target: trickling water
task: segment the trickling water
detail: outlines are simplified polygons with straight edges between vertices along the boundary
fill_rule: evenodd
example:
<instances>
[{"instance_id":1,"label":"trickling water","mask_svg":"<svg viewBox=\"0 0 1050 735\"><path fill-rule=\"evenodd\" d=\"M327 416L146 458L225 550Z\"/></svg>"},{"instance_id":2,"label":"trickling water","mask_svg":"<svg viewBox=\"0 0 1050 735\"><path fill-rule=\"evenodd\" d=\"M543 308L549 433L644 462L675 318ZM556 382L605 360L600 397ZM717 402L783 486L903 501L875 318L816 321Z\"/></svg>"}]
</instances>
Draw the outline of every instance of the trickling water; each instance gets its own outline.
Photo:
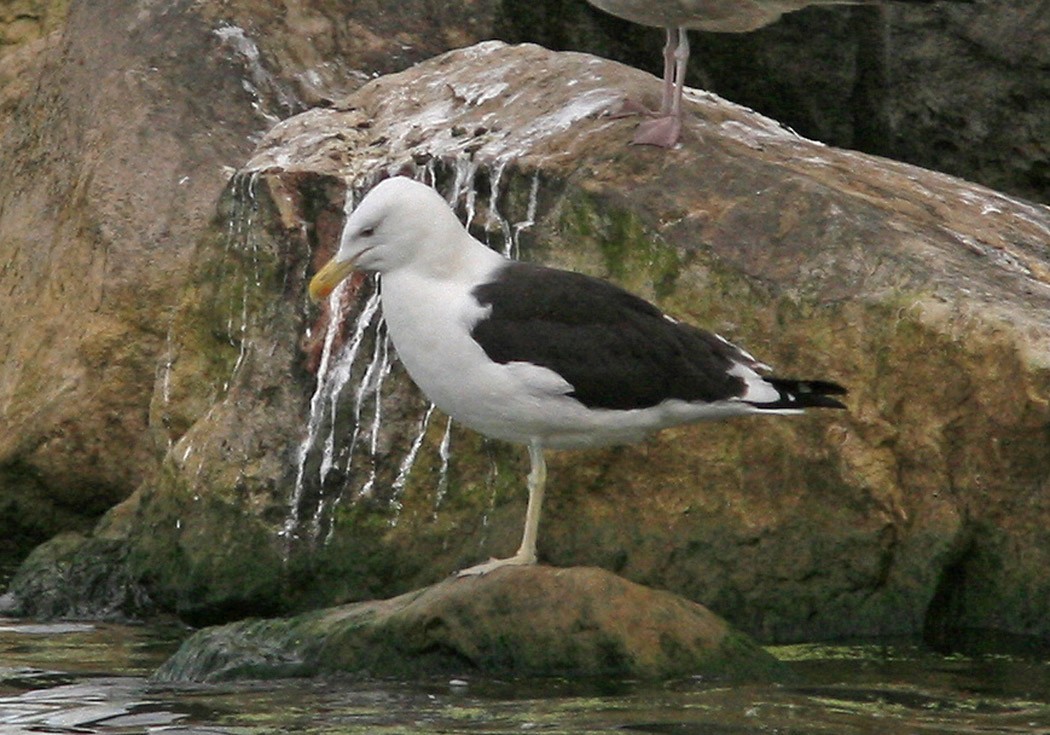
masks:
<instances>
[{"instance_id":1,"label":"trickling water","mask_svg":"<svg viewBox=\"0 0 1050 735\"><path fill-rule=\"evenodd\" d=\"M469 170L467 175L471 184L467 189L464 204L465 215L464 222L464 226L469 230L474 220L476 212L477 194L477 189L473 184L473 180L476 170L472 165L470 172Z\"/></svg>"},{"instance_id":2,"label":"trickling water","mask_svg":"<svg viewBox=\"0 0 1050 735\"><path fill-rule=\"evenodd\" d=\"M311 398L306 435L299 448L296 478L289 504L289 514L281 533L290 539L297 531L300 523L308 460L323 427L327 424L328 431L325 435L318 477L319 486L323 488L328 475L335 463L337 439L336 433L337 417L341 394L353 376L353 367L360 349L379 309L379 292L374 290L361 309L355 321L352 334L333 359L332 352L341 326L337 317L330 318L325 334L315 390ZM330 314L337 314L348 284L344 280L329 297ZM323 497L319 501L313 517L314 539L319 531L324 508ZM355 444L359 422L355 414L355 429L350 448Z\"/></svg>"},{"instance_id":3,"label":"trickling water","mask_svg":"<svg viewBox=\"0 0 1050 735\"><path fill-rule=\"evenodd\" d=\"M257 45L239 26L223 23L212 32L243 61L249 74L241 80L242 86L253 98L252 108L272 125L280 121L280 117L267 109L266 95L273 95L281 108L282 117L302 107L294 97L286 92L283 88L265 68Z\"/></svg>"},{"instance_id":4,"label":"trickling water","mask_svg":"<svg viewBox=\"0 0 1050 735\"><path fill-rule=\"evenodd\" d=\"M162 399L165 405L170 403L171 374L174 362L173 330L170 324L166 334L165 345L161 366L159 366L161 386L161 391Z\"/></svg>"},{"instance_id":5,"label":"trickling water","mask_svg":"<svg viewBox=\"0 0 1050 735\"><path fill-rule=\"evenodd\" d=\"M329 430L325 438L319 480L323 484L336 461L336 449L337 439L336 418L342 392L350 382L353 374L353 367L366 336L378 314L380 302L379 291L375 290L367 300L355 324L354 333L326 375L327 395L325 399ZM370 375L373 363L370 363L359 385L355 397L354 426L360 427L360 406ZM334 321L329 330L338 330L338 325ZM351 442L349 449L353 448L354 442ZM376 339L377 346L380 340Z\"/></svg>"},{"instance_id":6,"label":"trickling water","mask_svg":"<svg viewBox=\"0 0 1050 735\"><path fill-rule=\"evenodd\" d=\"M401 508L400 497L404 490L410 473L424 441L431 417L436 407L431 403L428 407L419 425L419 429L410 447L409 451L401 462L397 476L392 484L393 494L390 502L399 512ZM391 521L391 525L396 525L400 515L396 515Z\"/></svg>"},{"instance_id":7,"label":"trickling water","mask_svg":"<svg viewBox=\"0 0 1050 735\"><path fill-rule=\"evenodd\" d=\"M367 497L373 492L377 474L376 458L382 419L382 385L384 379L391 369L389 347L389 340L385 333L384 323L380 322L375 335L373 355L359 384L355 400L354 416L356 428L360 429L362 409L365 399L371 396L373 400L373 408L371 425L368 429L368 449L370 461L369 476L360 490L356 493L356 497Z\"/></svg>"},{"instance_id":8,"label":"trickling water","mask_svg":"<svg viewBox=\"0 0 1050 735\"><path fill-rule=\"evenodd\" d=\"M502 237L503 246L502 250L505 255L510 256L511 228L505 217L499 212L500 188L501 180L507 163L506 159L501 159L496 164L492 172L490 182L490 199L488 225L490 229L498 229ZM486 243L492 248L494 244L490 241Z\"/></svg>"},{"instance_id":9,"label":"trickling water","mask_svg":"<svg viewBox=\"0 0 1050 735\"><path fill-rule=\"evenodd\" d=\"M532 227L535 223L535 219L537 212L539 180L539 174L537 170L533 174L530 186L530 190L525 219L515 224L513 230L511 241L504 254L508 257L518 257L520 253L520 249L519 240L521 232Z\"/></svg>"},{"instance_id":10,"label":"trickling water","mask_svg":"<svg viewBox=\"0 0 1050 735\"><path fill-rule=\"evenodd\" d=\"M235 208L229 219L226 243L227 262L242 265L233 276L239 286L240 300L235 299L238 289L232 289L228 306L226 331L230 345L238 347L238 356L223 386L223 392L227 392L244 361L252 344L247 335L251 321L249 311L249 298L253 290L259 288L261 284L258 235L255 222L258 209L257 189L258 172L238 174L233 181L234 193L233 200ZM250 270L244 271L242 254L249 254Z\"/></svg>"},{"instance_id":11,"label":"trickling water","mask_svg":"<svg viewBox=\"0 0 1050 735\"><path fill-rule=\"evenodd\" d=\"M491 490L488 504L482 516L481 522L481 526L484 530L488 528L491 514L495 511L499 494L499 485L497 481L499 476L499 468L496 462L491 462L488 482ZM478 540L478 549L484 548L485 539L483 535Z\"/></svg>"},{"instance_id":12,"label":"trickling water","mask_svg":"<svg viewBox=\"0 0 1050 735\"><path fill-rule=\"evenodd\" d=\"M455 160L453 166L455 175L447 199L450 205L456 209L459 205L460 199L466 190L465 211L465 225L468 229L474 218L474 205L476 201L476 190L474 184L479 165L472 157L460 156Z\"/></svg>"},{"instance_id":13,"label":"trickling water","mask_svg":"<svg viewBox=\"0 0 1050 735\"><path fill-rule=\"evenodd\" d=\"M175 363L176 353L174 342L174 320L170 320L165 339L165 346L160 360L157 365L154 384L159 383L161 399L163 404L163 411L167 409L171 402L171 378ZM170 431L165 431L167 450L170 451L174 445L175 438ZM166 416L161 425L166 425Z\"/></svg>"},{"instance_id":14,"label":"trickling water","mask_svg":"<svg viewBox=\"0 0 1050 735\"><path fill-rule=\"evenodd\" d=\"M444 434L439 446L439 455L440 461L439 476L434 506L434 517L436 518L438 510L443 500L448 488L448 473L451 456L451 441L452 419L449 417L446 422L446 426Z\"/></svg>"}]
</instances>

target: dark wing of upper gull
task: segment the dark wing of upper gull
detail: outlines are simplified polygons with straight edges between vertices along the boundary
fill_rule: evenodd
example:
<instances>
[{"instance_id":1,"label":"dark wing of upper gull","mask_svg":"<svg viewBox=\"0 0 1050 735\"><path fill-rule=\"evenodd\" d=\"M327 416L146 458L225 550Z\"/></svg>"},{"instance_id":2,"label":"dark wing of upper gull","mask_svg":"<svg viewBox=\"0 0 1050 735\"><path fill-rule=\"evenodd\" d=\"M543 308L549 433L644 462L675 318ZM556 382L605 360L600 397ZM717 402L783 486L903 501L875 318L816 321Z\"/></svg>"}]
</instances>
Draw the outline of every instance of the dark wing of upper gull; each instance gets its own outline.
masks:
<instances>
[{"instance_id":1,"label":"dark wing of upper gull","mask_svg":"<svg viewBox=\"0 0 1050 735\"><path fill-rule=\"evenodd\" d=\"M490 359L499 363L526 362L552 369L574 387L570 395L588 407L623 410L650 407L668 399L709 402L740 396L746 388L742 379L727 373L736 362L752 363L739 349L710 333L667 318L656 306L612 284L586 275L525 263L511 263L497 273L494 280L475 287L472 293L481 305L491 307L491 313L474 325L471 334Z\"/></svg>"}]
</instances>

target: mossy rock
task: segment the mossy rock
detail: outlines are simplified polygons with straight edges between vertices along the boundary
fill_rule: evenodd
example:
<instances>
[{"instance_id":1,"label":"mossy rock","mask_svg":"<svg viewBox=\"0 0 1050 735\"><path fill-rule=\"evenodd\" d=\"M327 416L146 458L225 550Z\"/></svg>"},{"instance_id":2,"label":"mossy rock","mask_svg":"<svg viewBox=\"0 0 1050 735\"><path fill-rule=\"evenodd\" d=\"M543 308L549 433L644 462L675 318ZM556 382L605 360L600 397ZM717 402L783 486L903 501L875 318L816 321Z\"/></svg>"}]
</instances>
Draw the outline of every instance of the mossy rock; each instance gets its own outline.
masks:
<instances>
[{"instance_id":1,"label":"mossy rock","mask_svg":"<svg viewBox=\"0 0 1050 735\"><path fill-rule=\"evenodd\" d=\"M780 661L702 606L667 592L649 589L597 568L502 568L485 576L454 578L386 600L351 604L279 620L250 620L197 632L155 675L161 681L213 681L246 678L273 678L342 672L384 676L465 675L476 673L522 676L583 676L658 679L695 675L736 680L775 679L784 675Z\"/></svg>"}]
</instances>

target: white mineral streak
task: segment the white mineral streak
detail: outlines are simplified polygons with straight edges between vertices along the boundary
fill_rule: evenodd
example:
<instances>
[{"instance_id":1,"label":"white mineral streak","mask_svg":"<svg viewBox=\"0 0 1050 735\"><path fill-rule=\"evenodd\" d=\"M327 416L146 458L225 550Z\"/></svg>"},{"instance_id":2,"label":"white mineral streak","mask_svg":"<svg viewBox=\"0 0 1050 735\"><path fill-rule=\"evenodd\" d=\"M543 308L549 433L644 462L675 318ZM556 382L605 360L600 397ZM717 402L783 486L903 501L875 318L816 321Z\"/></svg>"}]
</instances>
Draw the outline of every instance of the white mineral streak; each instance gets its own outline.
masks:
<instances>
[{"instance_id":1,"label":"white mineral streak","mask_svg":"<svg viewBox=\"0 0 1050 735\"><path fill-rule=\"evenodd\" d=\"M282 534L289 537L301 534L304 507L313 508L308 525L310 540L330 540L334 527L332 520L336 509L343 500L353 501L376 493L379 448L384 427L383 386L396 361L379 314L379 287L364 302L341 349L334 348L340 327L338 318L327 325L304 437L298 451L296 477ZM491 170L466 155L459 155L451 164L453 179L446 198L459 207L463 219L469 222L475 217L477 204L488 196L486 230L499 232L498 246L505 251L516 250L520 233L534 224L539 183L538 174L532 174L525 217L513 222L502 215L498 206L505 163ZM398 523L401 498L420 453L425 449L426 432L435 407L427 404L418 420L417 430L400 462L397 475L389 490L388 502L393 512L391 524ZM437 450L440 470L435 491L435 513L440 506L447 488L450 459L451 423L449 419ZM346 481L337 491L327 488L331 470L338 468ZM346 286L342 283L330 297L329 308L336 314ZM360 445L364 447L370 460L366 466L352 467L353 459ZM437 177L436 167L430 164L420 169L420 179L433 183ZM361 346L370 340L373 345L371 357L363 366L359 365ZM488 193L479 191L475 185L482 171L490 182ZM315 504L304 497L315 482L320 490ZM317 476L311 480L306 473L320 452ZM351 384L355 387L352 402L343 398Z\"/></svg>"},{"instance_id":2,"label":"white mineral streak","mask_svg":"<svg viewBox=\"0 0 1050 735\"><path fill-rule=\"evenodd\" d=\"M243 62L247 75L241 81L241 86L253 97L252 108L271 125L279 122L280 117L267 109L266 94L273 95L280 106L286 109L294 109L299 106L295 100L283 90L263 64L258 47L242 28L231 24L222 24L213 31L224 47L229 49Z\"/></svg>"},{"instance_id":3,"label":"white mineral streak","mask_svg":"<svg viewBox=\"0 0 1050 735\"><path fill-rule=\"evenodd\" d=\"M451 442L452 420L450 416L446 421L446 428L438 450L441 463L440 465L438 482L434 505L434 517L437 518L437 513L447 491L448 483L448 474L451 457Z\"/></svg>"},{"instance_id":4,"label":"white mineral streak","mask_svg":"<svg viewBox=\"0 0 1050 735\"><path fill-rule=\"evenodd\" d=\"M251 319L249 313L249 295L261 285L258 242L255 226L255 216L257 212L257 193L258 173L254 172L238 179L235 183L241 190L235 198L235 211L231 219L231 227L227 244L227 253L236 252L231 262L243 265L245 260L242 256L246 254L250 256L251 270L242 269L237 275L240 280L240 305L231 304L228 313L227 331L231 345L238 347L238 357L223 387L224 392L228 390L253 345L248 337ZM239 313L237 328L234 325L234 313Z\"/></svg>"},{"instance_id":5,"label":"white mineral streak","mask_svg":"<svg viewBox=\"0 0 1050 735\"><path fill-rule=\"evenodd\" d=\"M399 512L402 506L400 500L408 481L408 477L410 473L425 439L430 420L436 407L431 403L426 409L422 418L419 423L419 427L407 453L400 463L398 475L392 484L392 490L391 505ZM391 521L391 525L396 525L399 518L398 512Z\"/></svg>"}]
</instances>

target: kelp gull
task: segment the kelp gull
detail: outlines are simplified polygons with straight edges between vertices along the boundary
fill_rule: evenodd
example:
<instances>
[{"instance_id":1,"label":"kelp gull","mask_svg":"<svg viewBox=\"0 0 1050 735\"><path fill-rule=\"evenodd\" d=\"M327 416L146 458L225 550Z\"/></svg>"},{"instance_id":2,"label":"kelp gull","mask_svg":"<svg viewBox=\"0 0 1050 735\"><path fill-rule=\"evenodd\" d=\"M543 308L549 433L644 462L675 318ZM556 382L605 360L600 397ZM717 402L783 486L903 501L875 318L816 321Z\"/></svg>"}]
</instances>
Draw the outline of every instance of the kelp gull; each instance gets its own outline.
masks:
<instances>
[{"instance_id":1,"label":"kelp gull","mask_svg":"<svg viewBox=\"0 0 1050 735\"><path fill-rule=\"evenodd\" d=\"M739 33L749 32L774 23L784 14L813 5L874 5L885 4L884 0L587 0L590 4L610 14L635 23L665 29L663 92L660 109L654 113L643 111L653 117L638 127L632 142L671 148L677 141L680 133L682 112L681 103L689 54L688 29L716 32ZM938 0L893 0L897 2L930 3ZM969 2L973 0L950 0L957 2Z\"/></svg>"},{"instance_id":2,"label":"kelp gull","mask_svg":"<svg viewBox=\"0 0 1050 735\"><path fill-rule=\"evenodd\" d=\"M544 448L581 448L635 442L654 431L683 423L751 414L793 414L809 407L844 408L833 396L847 392L836 383L764 377L765 365L721 337L672 319L648 302L608 282L577 273L507 259L472 237L436 190L403 176L377 184L349 216L338 252L313 278L308 289L314 301L324 298L354 269L379 272L382 309L391 341L410 376L432 402L451 417L486 436L527 445L530 454L529 495L522 545L513 557L480 564L459 574L480 574L507 564L535 564L537 531L546 478Z\"/></svg>"}]
</instances>

